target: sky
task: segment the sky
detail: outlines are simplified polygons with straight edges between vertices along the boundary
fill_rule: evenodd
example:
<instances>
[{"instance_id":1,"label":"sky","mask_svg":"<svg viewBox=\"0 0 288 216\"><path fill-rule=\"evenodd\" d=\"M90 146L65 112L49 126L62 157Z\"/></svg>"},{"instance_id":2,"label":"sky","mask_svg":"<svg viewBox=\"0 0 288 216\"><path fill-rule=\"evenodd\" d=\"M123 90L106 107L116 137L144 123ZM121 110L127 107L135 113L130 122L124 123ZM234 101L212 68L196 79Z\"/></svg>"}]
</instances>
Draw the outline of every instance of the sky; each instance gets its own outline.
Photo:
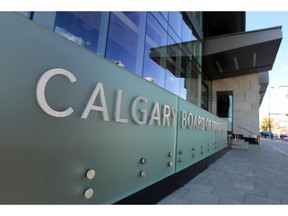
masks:
<instances>
[{"instance_id":1,"label":"sky","mask_svg":"<svg viewBox=\"0 0 288 216\"><path fill-rule=\"evenodd\" d=\"M288 41L287 37L288 25L288 9L287 12L276 11L272 12L260 11L254 12L250 11L246 11L246 31L266 28L278 26L282 26L282 41L272 69L269 73L269 84L267 88L266 93L263 100L259 110L260 120L261 121L263 117L269 117L269 109L270 113L287 113L288 115L288 97L285 95L288 94ZM271 118L274 116L271 114Z\"/></svg>"}]
</instances>

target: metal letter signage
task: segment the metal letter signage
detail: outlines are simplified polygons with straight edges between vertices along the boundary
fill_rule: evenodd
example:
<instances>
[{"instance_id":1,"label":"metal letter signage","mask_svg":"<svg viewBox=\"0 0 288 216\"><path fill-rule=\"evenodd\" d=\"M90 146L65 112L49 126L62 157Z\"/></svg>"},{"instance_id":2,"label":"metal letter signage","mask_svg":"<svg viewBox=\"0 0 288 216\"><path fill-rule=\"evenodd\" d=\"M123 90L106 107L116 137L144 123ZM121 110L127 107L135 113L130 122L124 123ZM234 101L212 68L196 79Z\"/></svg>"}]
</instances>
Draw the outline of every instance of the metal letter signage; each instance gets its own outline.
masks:
<instances>
[{"instance_id":1,"label":"metal letter signage","mask_svg":"<svg viewBox=\"0 0 288 216\"><path fill-rule=\"evenodd\" d=\"M70 107L63 111L56 111L51 108L48 104L45 97L45 88L47 83L53 76L58 75L63 75L69 79L71 83L76 82L77 79L75 77L72 73L67 70L60 68L55 68L50 70L49 70L42 75L39 80L37 86L36 91L36 95L39 106L41 107L43 111L47 113L49 115L56 117L66 117L73 113L73 109Z\"/></svg>"},{"instance_id":2,"label":"metal letter signage","mask_svg":"<svg viewBox=\"0 0 288 216\"><path fill-rule=\"evenodd\" d=\"M140 109L141 116L140 119L137 113L137 106L141 101L147 104L148 100L143 96L139 96L133 100L130 114L132 118L136 124L141 125L147 124L148 118L149 118L149 125L154 125L166 127L166 126L170 127L170 119L170 118L177 122L176 111L171 107L165 104L161 108L162 114L160 114L160 106L158 102L154 102L150 113L150 117L147 117L148 113L147 109ZM45 113L54 117L67 117L73 113L73 109L70 107L63 111L56 111L51 108L48 104L45 97L45 88L47 83L53 76L58 75L64 75L70 80L71 84L77 80L73 74L66 69L58 68L53 69L49 70L42 75L38 82L36 90L36 94L37 100L39 105ZM181 114L181 128L185 128L189 129L200 130L224 131L224 127L222 123L213 121L205 118L201 116L193 115L191 112L187 114L188 113L182 109ZM108 109L104 89L104 84L100 82L97 83L91 96L80 118L87 119L88 116L91 110L102 112L103 117L104 121L109 121ZM114 118L115 122L122 123L127 123L130 121L128 119L120 117L121 113L122 103L122 96L123 90L119 88L116 92L116 98L115 103L116 105ZM95 101L99 97L101 105L94 105ZM177 123L171 124L171 126L175 127Z\"/></svg>"}]
</instances>

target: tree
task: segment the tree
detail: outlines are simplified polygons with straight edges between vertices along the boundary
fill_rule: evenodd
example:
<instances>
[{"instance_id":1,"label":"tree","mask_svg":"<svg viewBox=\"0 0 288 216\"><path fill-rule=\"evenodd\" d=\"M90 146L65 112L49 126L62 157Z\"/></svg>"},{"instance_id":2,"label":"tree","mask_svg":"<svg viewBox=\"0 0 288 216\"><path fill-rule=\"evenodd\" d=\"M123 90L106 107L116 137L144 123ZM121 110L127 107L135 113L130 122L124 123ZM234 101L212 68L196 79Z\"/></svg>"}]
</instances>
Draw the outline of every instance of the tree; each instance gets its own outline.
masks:
<instances>
[{"instance_id":1,"label":"tree","mask_svg":"<svg viewBox=\"0 0 288 216\"><path fill-rule=\"evenodd\" d=\"M263 131L269 131L269 118L265 117L266 118L263 118L261 123L260 130ZM274 122L274 119L271 119L270 117L271 131L275 130L274 129L274 124L275 126Z\"/></svg>"}]
</instances>

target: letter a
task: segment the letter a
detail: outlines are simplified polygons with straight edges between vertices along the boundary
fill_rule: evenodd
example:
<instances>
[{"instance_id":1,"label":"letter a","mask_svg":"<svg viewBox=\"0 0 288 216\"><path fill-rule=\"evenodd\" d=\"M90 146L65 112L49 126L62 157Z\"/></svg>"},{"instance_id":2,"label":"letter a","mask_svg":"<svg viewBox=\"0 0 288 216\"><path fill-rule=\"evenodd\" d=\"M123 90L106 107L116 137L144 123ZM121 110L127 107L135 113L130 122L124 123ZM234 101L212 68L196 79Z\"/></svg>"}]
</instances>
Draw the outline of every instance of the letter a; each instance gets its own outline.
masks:
<instances>
[{"instance_id":1,"label":"letter a","mask_svg":"<svg viewBox=\"0 0 288 216\"><path fill-rule=\"evenodd\" d=\"M107 108L106 102L103 85L102 83L98 83L95 88L89 100L81 117L82 118L86 119L88 116L90 112L90 110L93 110L102 112L104 120L105 121L109 121L108 113ZM98 106L94 105L94 103L99 93L100 93L100 97L101 105L103 106Z\"/></svg>"}]
</instances>

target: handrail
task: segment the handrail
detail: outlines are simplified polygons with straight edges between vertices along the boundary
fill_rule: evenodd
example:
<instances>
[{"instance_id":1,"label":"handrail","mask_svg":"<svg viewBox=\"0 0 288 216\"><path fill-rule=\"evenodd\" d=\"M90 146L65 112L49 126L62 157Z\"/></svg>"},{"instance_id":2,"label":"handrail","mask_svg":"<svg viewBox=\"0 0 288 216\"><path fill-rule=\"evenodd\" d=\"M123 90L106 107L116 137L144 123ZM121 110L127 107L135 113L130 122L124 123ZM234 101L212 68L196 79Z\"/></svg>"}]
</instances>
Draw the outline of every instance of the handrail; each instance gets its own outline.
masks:
<instances>
[{"instance_id":1,"label":"handrail","mask_svg":"<svg viewBox=\"0 0 288 216\"><path fill-rule=\"evenodd\" d=\"M241 126L236 125L238 126L236 127L240 127L239 128L244 130L248 132L253 135L257 135L255 133Z\"/></svg>"}]
</instances>

